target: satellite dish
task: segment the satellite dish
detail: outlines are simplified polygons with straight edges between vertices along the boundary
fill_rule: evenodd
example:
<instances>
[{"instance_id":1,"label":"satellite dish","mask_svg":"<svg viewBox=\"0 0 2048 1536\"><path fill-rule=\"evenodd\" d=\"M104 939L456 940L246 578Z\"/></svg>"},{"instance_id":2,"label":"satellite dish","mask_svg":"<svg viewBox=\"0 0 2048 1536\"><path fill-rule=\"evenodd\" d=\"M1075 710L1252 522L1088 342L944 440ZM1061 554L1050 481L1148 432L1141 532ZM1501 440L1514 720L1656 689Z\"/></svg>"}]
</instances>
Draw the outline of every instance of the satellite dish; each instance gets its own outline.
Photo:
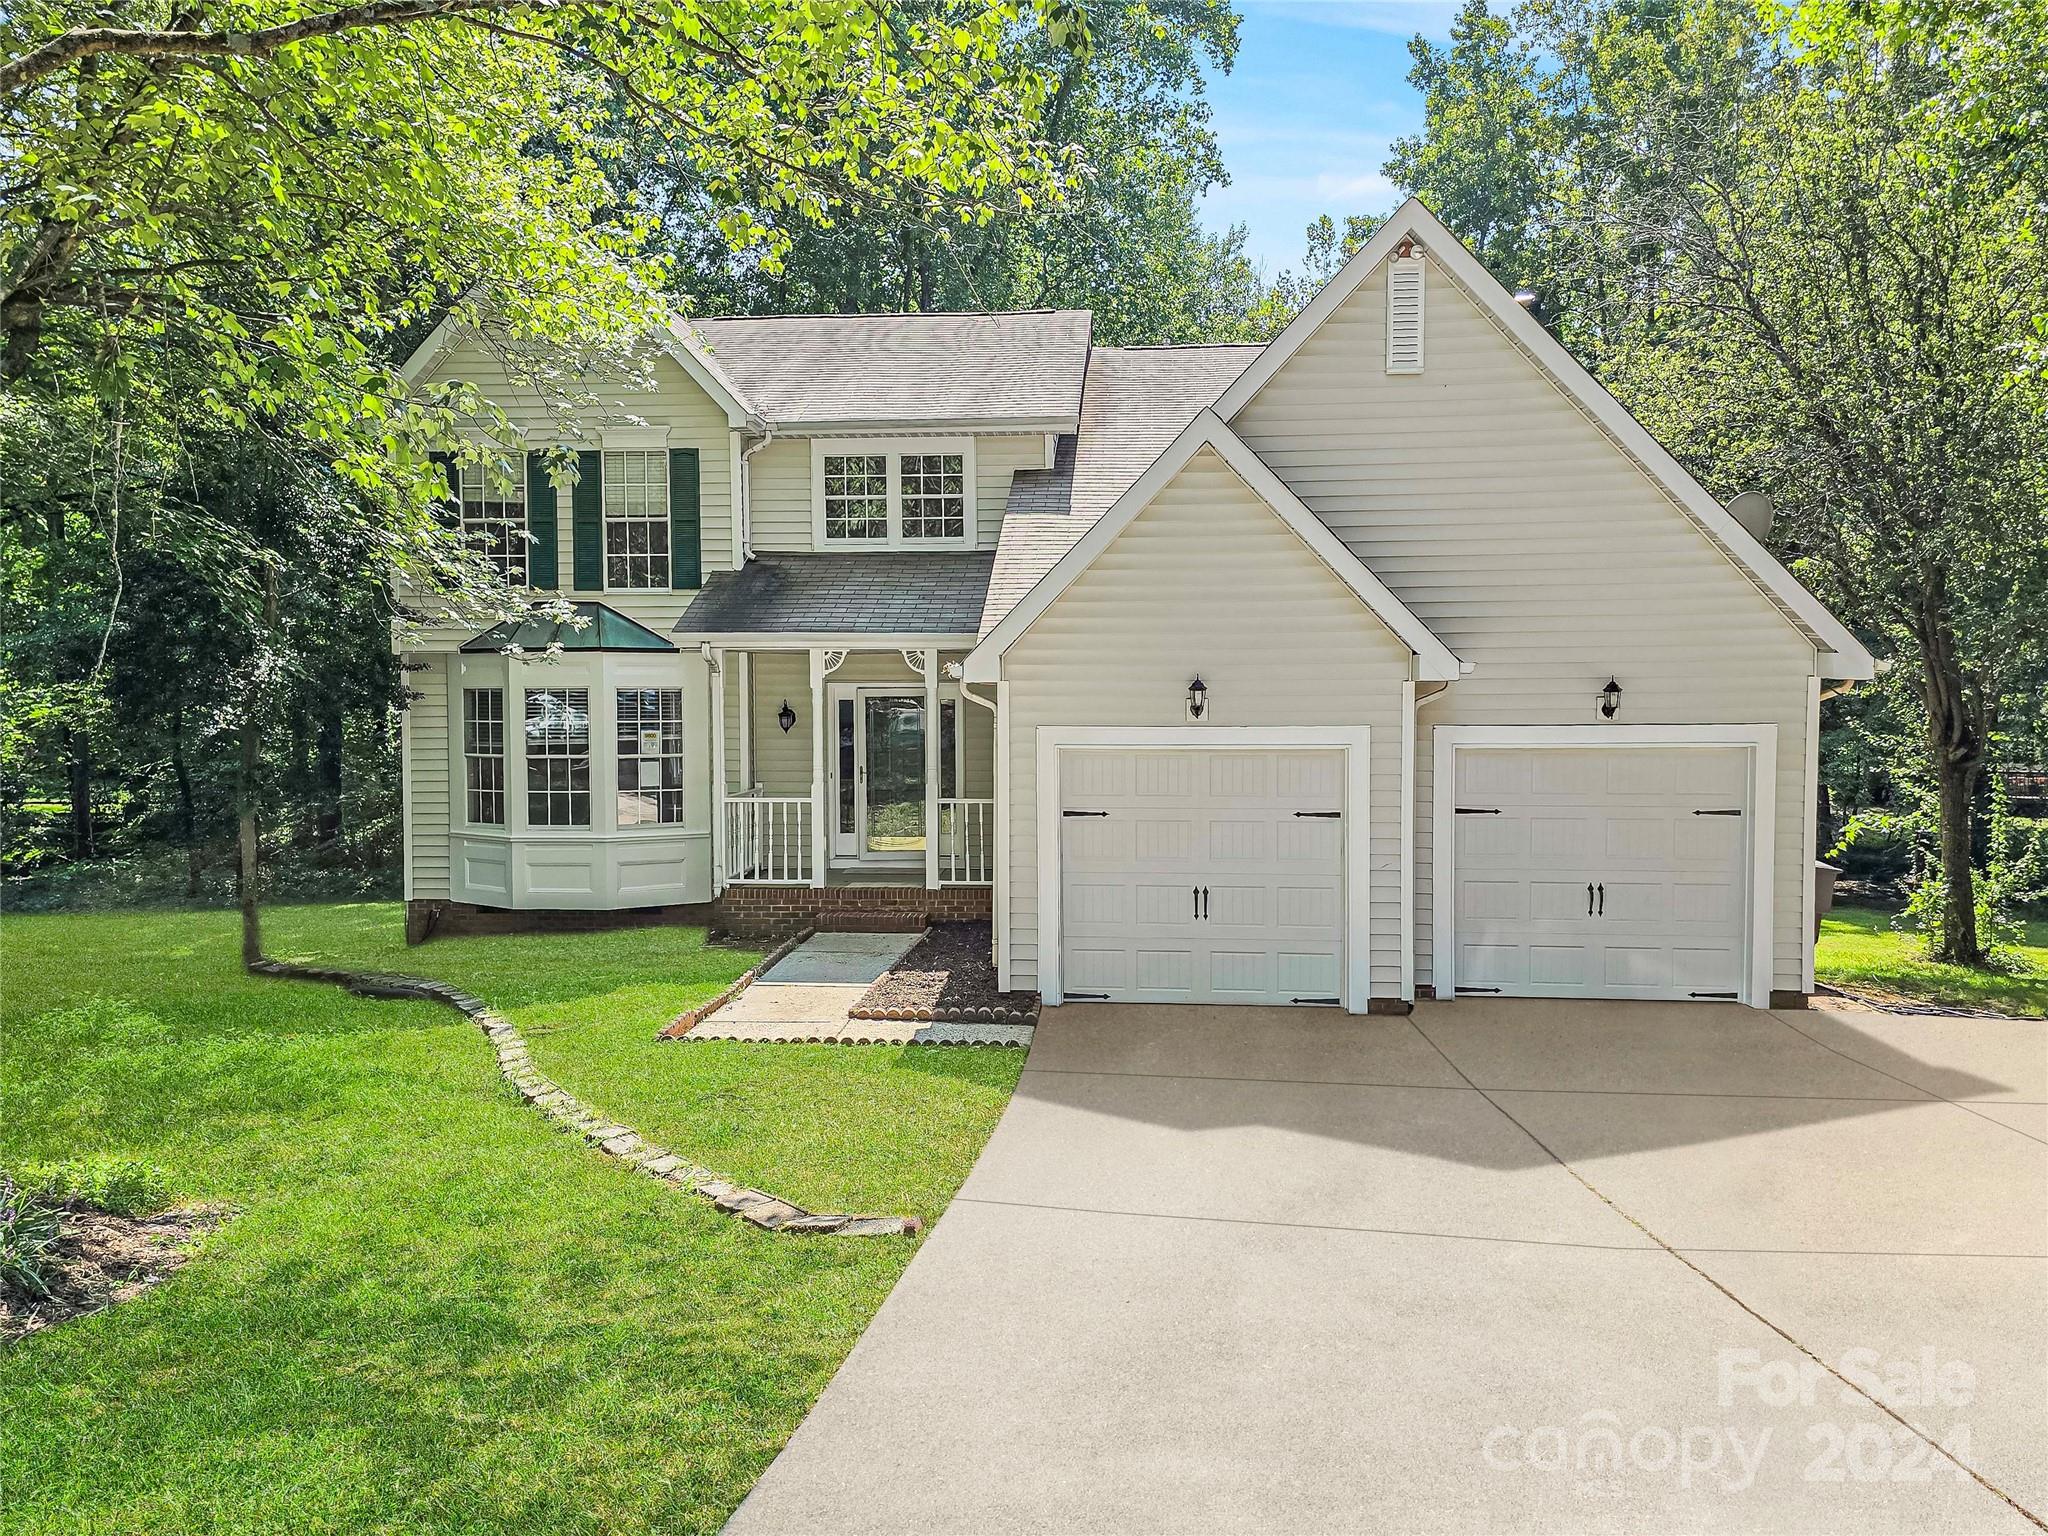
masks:
<instances>
[{"instance_id":1,"label":"satellite dish","mask_svg":"<svg viewBox=\"0 0 2048 1536\"><path fill-rule=\"evenodd\" d=\"M1727 504L1726 509L1751 535L1761 542L1767 540L1775 515L1775 506L1769 495L1763 491L1752 490L1740 493Z\"/></svg>"}]
</instances>

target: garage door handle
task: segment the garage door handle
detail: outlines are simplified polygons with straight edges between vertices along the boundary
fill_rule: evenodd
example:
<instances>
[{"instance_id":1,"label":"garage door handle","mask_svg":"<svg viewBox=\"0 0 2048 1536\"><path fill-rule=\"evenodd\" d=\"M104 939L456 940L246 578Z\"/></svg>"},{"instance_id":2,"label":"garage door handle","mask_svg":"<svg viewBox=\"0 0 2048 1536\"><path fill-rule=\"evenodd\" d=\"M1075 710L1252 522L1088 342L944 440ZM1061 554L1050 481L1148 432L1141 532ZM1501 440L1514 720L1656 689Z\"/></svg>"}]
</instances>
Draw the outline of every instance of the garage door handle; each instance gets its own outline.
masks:
<instances>
[{"instance_id":1,"label":"garage door handle","mask_svg":"<svg viewBox=\"0 0 2048 1536\"><path fill-rule=\"evenodd\" d=\"M1593 883L1589 882L1587 887L1588 893L1588 916L1594 915L1595 905L1595 892Z\"/></svg>"},{"instance_id":2,"label":"garage door handle","mask_svg":"<svg viewBox=\"0 0 2048 1536\"><path fill-rule=\"evenodd\" d=\"M1201 916L1200 901L1200 892L1198 887L1191 887L1191 907L1193 919L1199 920Z\"/></svg>"},{"instance_id":3,"label":"garage door handle","mask_svg":"<svg viewBox=\"0 0 2048 1536\"><path fill-rule=\"evenodd\" d=\"M1604 882L1598 886L1598 909L1599 915L1604 915Z\"/></svg>"},{"instance_id":4,"label":"garage door handle","mask_svg":"<svg viewBox=\"0 0 2048 1536\"><path fill-rule=\"evenodd\" d=\"M1201 915L1204 921L1209 918L1209 887L1201 887Z\"/></svg>"}]
</instances>

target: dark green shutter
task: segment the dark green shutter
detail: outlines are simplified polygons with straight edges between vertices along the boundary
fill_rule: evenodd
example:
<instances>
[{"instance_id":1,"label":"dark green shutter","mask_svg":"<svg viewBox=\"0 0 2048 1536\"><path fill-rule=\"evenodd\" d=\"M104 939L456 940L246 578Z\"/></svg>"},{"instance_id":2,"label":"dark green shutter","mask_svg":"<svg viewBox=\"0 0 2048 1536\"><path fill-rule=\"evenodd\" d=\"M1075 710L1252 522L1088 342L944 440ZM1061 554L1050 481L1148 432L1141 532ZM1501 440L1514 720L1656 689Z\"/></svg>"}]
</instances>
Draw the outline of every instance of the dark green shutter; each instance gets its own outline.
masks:
<instances>
[{"instance_id":1,"label":"dark green shutter","mask_svg":"<svg viewBox=\"0 0 2048 1536\"><path fill-rule=\"evenodd\" d=\"M671 585L673 589L698 589L702 583L701 554L701 515L699 451L694 448L677 448L669 452L669 491L670 511Z\"/></svg>"},{"instance_id":2,"label":"dark green shutter","mask_svg":"<svg viewBox=\"0 0 2048 1536\"><path fill-rule=\"evenodd\" d=\"M572 495L573 581L575 590L600 591L604 590L604 549L602 503L602 454L593 450L578 453L579 476Z\"/></svg>"},{"instance_id":3,"label":"dark green shutter","mask_svg":"<svg viewBox=\"0 0 2048 1536\"><path fill-rule=\"evenodd\" d=\"M531 450L526 457L527 522L531 540L528 551L529 586L538 589L555 589L558 579L557 490L547 472L546 454Z\"/></svg>"},{"instance_id":4,"label":"dark green shutter","mask_svg":"<svg viewBox=\"0 0 2048 1536\"><path fill-rule=\"evenodd\" d=\"M440 468L447 485L447 495L436 514L445 526L459 530L461 520L461 509L459 473L453 454L437 452L429 455L431 462Z\"/></svg>"}]
</instances>

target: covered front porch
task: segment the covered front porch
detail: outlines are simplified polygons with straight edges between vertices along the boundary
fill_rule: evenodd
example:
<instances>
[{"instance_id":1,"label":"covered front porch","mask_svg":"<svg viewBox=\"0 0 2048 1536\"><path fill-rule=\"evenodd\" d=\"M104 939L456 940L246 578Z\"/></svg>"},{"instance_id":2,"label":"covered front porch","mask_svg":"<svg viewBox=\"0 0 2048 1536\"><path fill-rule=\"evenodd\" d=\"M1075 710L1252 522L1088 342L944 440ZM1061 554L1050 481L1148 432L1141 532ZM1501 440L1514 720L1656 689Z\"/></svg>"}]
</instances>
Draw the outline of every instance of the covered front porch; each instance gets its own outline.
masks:
<instances>
[{"instance_id":1,"label":"covered front porch","mask_svg":"<svg viewBox=\"0 0 2048 1536\"><path fill-rule=\"evenodd\" d=\"M925 888L989 885L995 875L994 710L988 691L961 686L957 664L973 640L963 634L940 644L805 643L810 638L749 636L744 643L702 642L712 683L714 871L718 889L733 885Z\"/></svg>"}]
</instances>

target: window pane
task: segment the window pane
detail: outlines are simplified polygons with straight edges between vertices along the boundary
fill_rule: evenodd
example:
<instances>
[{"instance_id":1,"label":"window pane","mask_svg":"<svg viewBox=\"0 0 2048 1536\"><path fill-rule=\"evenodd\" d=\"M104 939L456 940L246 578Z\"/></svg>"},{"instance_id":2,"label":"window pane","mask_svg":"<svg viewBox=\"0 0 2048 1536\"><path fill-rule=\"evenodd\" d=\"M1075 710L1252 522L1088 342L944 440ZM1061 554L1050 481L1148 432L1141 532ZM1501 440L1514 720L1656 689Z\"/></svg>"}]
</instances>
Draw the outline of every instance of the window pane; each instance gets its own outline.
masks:
<instances>
[{"instance_id":1,"label":"window pane","mask_svg":"<svg viewBox=\"0 0 2048 1536\"><path fill-rule=\"evenodd\" d=\"M603 464L603 499L605 522L605 580L608 590L668 589L671 583L669 552L668 459L666 450L605 450Z\"/></svg>"},{"instance_id":2,"label":"window pane","mask_svg":"<svg viewBox=\"0 0 2048 1536\"><path fill-rule=\"evenodd\" d=\"M459 470L462 533L466 547L486 562L512 586L527 585L528 538L524 484L501 484L479 464L464 464Z\"/></svg>"},{"instance_id":3,"label":"window pane","mask_svg":"<svg viewBox=\"0 0 2048 1536\"><path fill-rule=\"evenodd\" d=\"M901 474L903 537L907 539L963 539L966 533L964 454L907 454L902 459Z\"/></svg>"},{"instance_id":4,"label":"window pane","mask_svg":"<svg viewBox=\"0 0 2048 1536\"><path fill-rule=\"evenodd\" d=\"M589 822L588 795L590 768L588 689L528 689L525 694L528 824L538 826L587 826Z\"/></svg>"},{"instance_id":5,"label":"window pane","mask_svg":"<svg viewBox=\"0 0 2048 1536\"><path fill-rule=\"evenodd\" d=\"M617 824L622 827L658 824L679 824L684 822L682 700L680 689L621 689L616 694Z\"/></svg>"},{"instance_id":6,"label":"window pane","mask_svg":"<svg viewBox=\"0 0 2048 1536\"><path fill-rule=\"evenodd\" d=\"M503 694L501 689L464 689L464 744L467 820L474 825L502 825L504 821L504 777Z\"/></svg>"},{"instance_id":7,"label":"window pane","mask_svg":"<svg viewBox=\"0 0 2048 1536\"><path fill-rule=\"evenodd\" d=\"M887 456L878 455L825 455L823 461L825 533L827 540L886 540L888 535Z\"/></svg>"}]
</instances>

